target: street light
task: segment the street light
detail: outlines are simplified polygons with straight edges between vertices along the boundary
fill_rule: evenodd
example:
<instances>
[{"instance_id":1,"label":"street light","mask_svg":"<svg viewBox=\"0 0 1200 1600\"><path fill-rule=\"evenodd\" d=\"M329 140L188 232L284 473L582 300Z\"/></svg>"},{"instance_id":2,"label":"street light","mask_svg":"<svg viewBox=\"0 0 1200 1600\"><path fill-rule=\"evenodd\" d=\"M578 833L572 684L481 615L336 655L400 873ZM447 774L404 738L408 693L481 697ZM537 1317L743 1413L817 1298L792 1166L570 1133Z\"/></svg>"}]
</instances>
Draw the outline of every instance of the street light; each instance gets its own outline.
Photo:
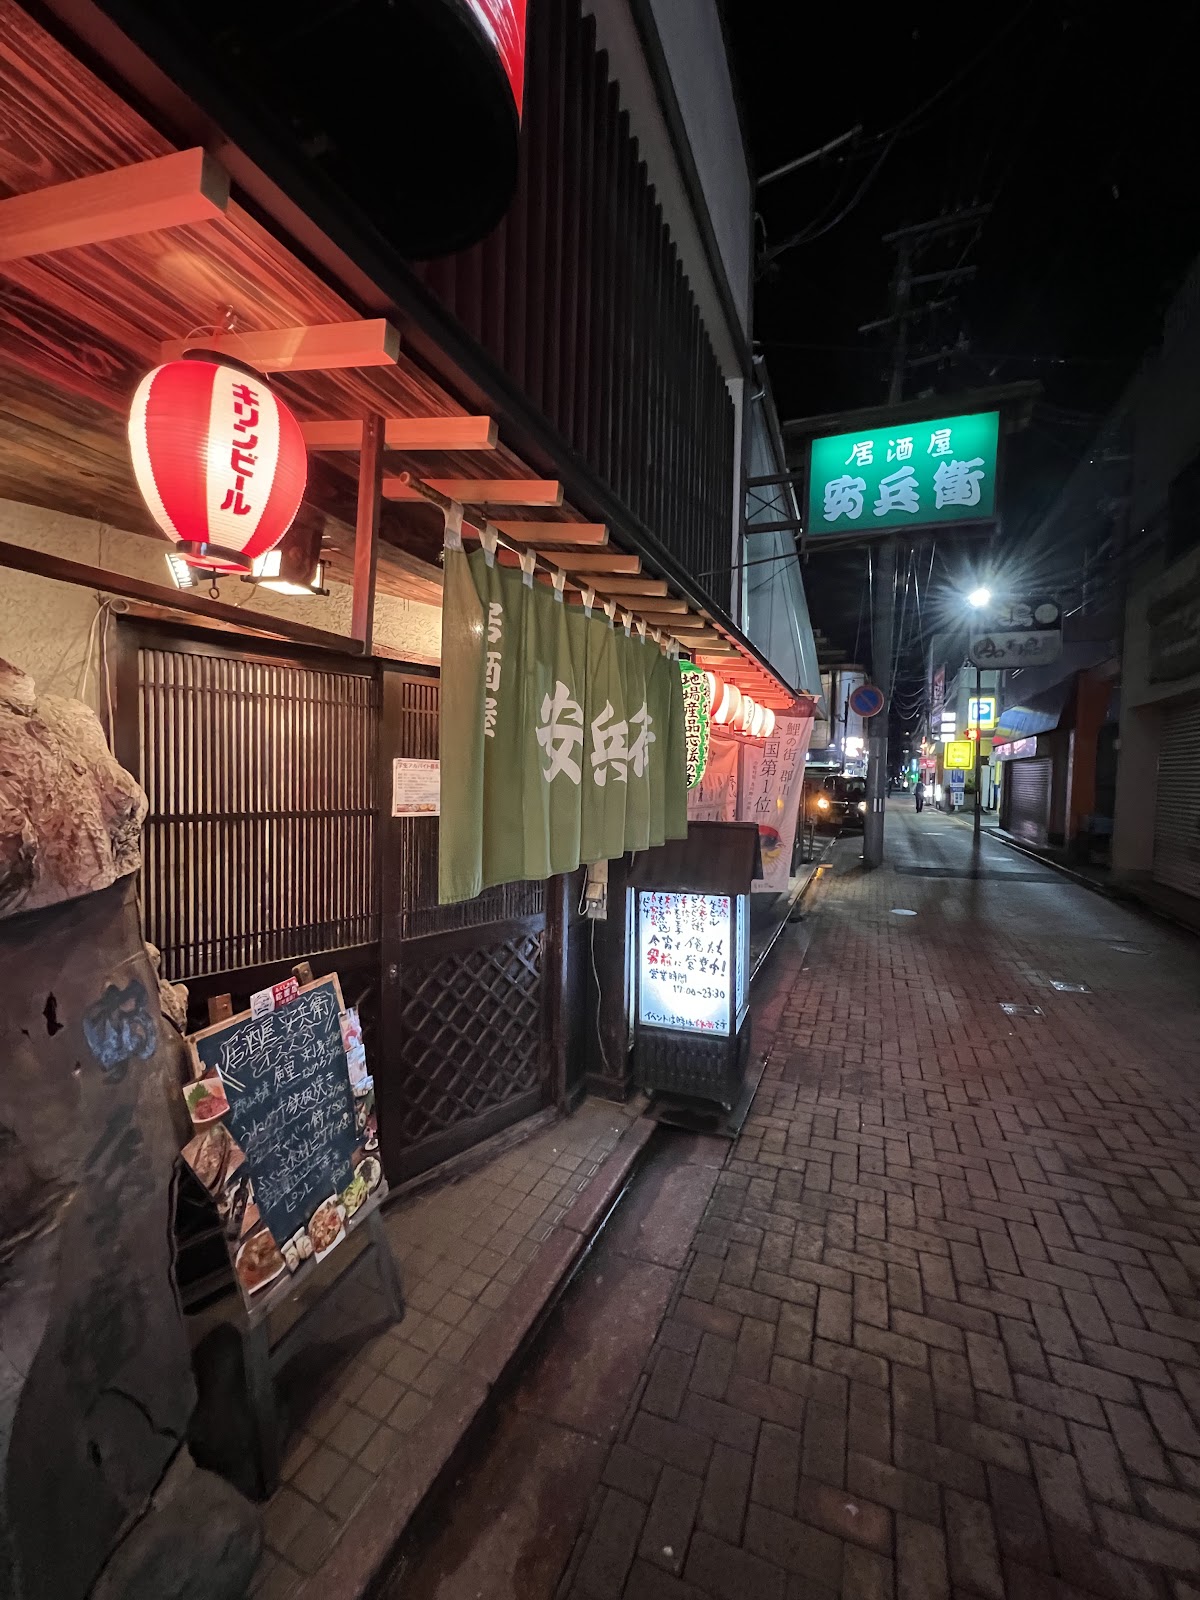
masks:
<instances>
[{"instance_id":1,"label":"street light","mask_svg":"<svg viewBox=\"0 0 1200 1600\"><path fill-rule=\"evenodd\" d=\"M973 827L974 847L978 850L981 837L981 755L982 733L982 683L980 666L976 662L976 706L974 756L974 804ZM992 597L990 589L980 584L966 596L968 605L975 611L983 610L990 605Z\"/></svg>"}]
</instances>

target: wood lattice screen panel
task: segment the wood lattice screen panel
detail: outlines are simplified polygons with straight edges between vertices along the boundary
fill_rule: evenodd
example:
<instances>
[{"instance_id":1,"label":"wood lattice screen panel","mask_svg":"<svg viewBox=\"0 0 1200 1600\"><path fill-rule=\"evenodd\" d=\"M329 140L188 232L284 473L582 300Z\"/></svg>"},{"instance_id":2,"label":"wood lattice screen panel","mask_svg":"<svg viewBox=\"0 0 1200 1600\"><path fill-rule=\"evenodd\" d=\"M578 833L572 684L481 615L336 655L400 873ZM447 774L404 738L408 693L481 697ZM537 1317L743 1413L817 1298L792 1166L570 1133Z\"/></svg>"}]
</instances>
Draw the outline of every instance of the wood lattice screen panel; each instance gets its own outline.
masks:
<instances>
[{"instance_id":1,"label":"wood lattice screen panel","mask_svg":"<svg viewBox=\"0 0 1200 1600\"><path fill-rule=\"evenodd\" d=\"M438 904L438 821L433 818L396 818L400 885L399 932L404 940L542 914L545 908L544 883L536 881L512 883L491 889L472 900L446 906ZM398 755L412 759L438 759L440 680L421 676L401 676L400 687Z\"/></svg>"},{"instance_id":2,"label":"wood lattice screen panel","mask_svg":"<svg viewBox=\"0 0 1200 1600\"><path fill-rule=\"evenodd\" d=\"M405 976L402 1014L405 1072L397 1103L404 1141L411 1147L537 1090L542 1079L541 1028L543 932L526 932L500 943L446 951L425 964L409 963Z\"/></svg>"},{"instance_id":3,"label":"wood lattice screen panel","mask_svg":"<svg viewBox=\"0 0 1200 1600\"><path fill-rule=\"evenodd\" d=\"M366 944L379 937L377 768L380 690L374 675L188 649L142 648L138 650L140 780L149 797L142 890L147 936L162 951L164 975L180 980Z\"/></svg>"}]
</instances>

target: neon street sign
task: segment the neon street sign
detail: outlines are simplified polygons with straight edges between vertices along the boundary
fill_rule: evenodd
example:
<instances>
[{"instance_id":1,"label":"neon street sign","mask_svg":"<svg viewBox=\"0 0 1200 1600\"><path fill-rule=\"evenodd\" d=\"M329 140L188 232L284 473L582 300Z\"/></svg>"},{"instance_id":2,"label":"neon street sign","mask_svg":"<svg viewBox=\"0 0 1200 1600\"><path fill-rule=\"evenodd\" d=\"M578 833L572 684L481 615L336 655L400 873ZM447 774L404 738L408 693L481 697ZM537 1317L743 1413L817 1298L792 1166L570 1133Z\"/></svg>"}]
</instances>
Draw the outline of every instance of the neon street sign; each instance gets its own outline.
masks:
<instances>
[{"instance_id":1,"label":"neon street sign","mask_svg":"<svg viewBox=\"0 0 1200 1600\"><path fill-rule=\"evenodd\" d=\"M813 439L810 446L807 536L866 534L871 532L990 519L994 514L1000 413L994 411L891 426Z\"/></svg>"}]
</instances>

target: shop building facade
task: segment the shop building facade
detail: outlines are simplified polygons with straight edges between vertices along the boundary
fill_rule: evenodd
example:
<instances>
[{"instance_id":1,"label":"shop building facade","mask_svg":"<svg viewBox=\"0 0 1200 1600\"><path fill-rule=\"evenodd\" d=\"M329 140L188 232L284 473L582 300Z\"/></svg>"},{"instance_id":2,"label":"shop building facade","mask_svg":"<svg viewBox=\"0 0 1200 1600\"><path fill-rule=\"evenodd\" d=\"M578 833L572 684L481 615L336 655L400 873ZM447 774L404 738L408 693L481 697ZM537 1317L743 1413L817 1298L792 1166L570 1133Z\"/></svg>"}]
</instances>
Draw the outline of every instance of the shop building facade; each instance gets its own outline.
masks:
<instances>
[{"instance_id":1,"label":"shop building facade","mask_svg":"<svg viewBox=\"0 0 1200 1600\"><path fill-rule=\"evenodd\" d=\"M1165 313L1161 346L1147 358L1133 387L1128 432L1130 439L1127 546L1123 565L1130 591L1124 613L1120 735L1113 862L1119 880L1195 922L1200 901L1200 409L1195 382L1200 371L1200 262L1194 264Z\"/></svg>"},{"instance_id":2,"label":"shop building facade","mask_svg":"<svg viewBox=\"0 0 1200 1600\"><path fill-rule=\"evenodd\" d=\"M594 1054L608 1092L627 1091L626 1053L578 1028L584 979L573 885L555 880L497 888L466 907L436 905L436 822L388 816L382 793L392 758L437 756L441 512L399 481L402 470L484 508L513 547L539 549L581 586L670 635L782 710L800 685L782 679L739 629L743 395L748 362L749 216L710 215L704 197L723 190L690 137L701 108L671 89L670 67L689 65L680 39L653 39L651 12L536 4L530 8L522 131L512 206L477 246L421 264L364 239L356 205L334 217L263 123L256 124L202 51L186 70L176 54L187 25L168 9L147 21L137 7L63 9L102 54L97 72L15 6L8 13L25 51L9 68L8 96L35 111L57 80L77 83L76 103L35 175L12 155L3 180L12 193L128 160L163 158L200 121L228 113L225 162L240 175L233 199L209 222L15 262L5 345L9 414L19 422L0 463L7 543L19 548L0 649L59 690L78 685L89 640L103 639L105 674L86 673L91 695L111 704L115 748L150 794L145 899L148 935L199 1007L214 992L243 997L299 959L339 970L393 1063L379 1090L393 1171L410 1174L541 1106L580 1093ZM307 433L312 473L304 513L319 521L330 595L300 600L224 583L219 601L135 597L140 583L162 588L163 558L129 474L122 417L139 374L201 326L210 345L261 353L272 330L345 324L345 350L272 366ZM90 591L58 582L64 560L88 568L93 591L117 584L99 625ZM371 510L368 457L380 497L372 545L358 539ZM156 85L160 102L144 117L129 100ZM722 114L738 121L724 60ZM364 426L380 414L384 437L373 453Z\"/></svg>"},{"instance_id":3,"label":"shop building facade","mask_svg":"<svg viewBox=\"0 0 1200 1600\"><path fill-rule=\"evenodd\" d=\"M335 972L360 1017L376 1088L382 1162L394 1187L536 1113L570 1108L589 1088L620 1099L631 1090L627 862L611 863L608 921L584 922L582 873L504 884L452 906L438 902L438 820L393 805L394 761L438 759L443 536L446 504L497 530L501 565L534 556L537 576L707 667L779 714L809 708L811 635L790 625L791 654L774 662L742 627L749 608L742 581L750 269L750 205L728 209L730 160L750 193L741 142L712 141L713 117L738 128L727 64L653 6L531 4L511 202L480 242L423 263L409 258L385 226L398 191L381 196L375 218L314 159L306 162L204 49L189 54L182 11L66 1L37 14L0 0L0 88L11 133L0 156L0 225L6 293L0 311L0 656L34 677L40 693L84 699L148 799L139 889L142 925L168 979L188 985L192 1030L222 1001L236 1011L305 962L316 978ZM289 594L232 576L171 587L164 543L135 485L126 430L132 396L147 371L200 349L263 373L300 422L310 466L304 503L280 550L308 563ZM715 7L704 7L710 42L721 40Z\"/></svg>"},{"instance_id":4,"label":"shop building facade","mask_svg":"<svg viewBox=\"0 0 1200 1600\"><path fill-rule=\"evenodd\" d=\"M1134 893L1182 905L1184 915L1198 894L1196 860L1200 814L1200 748L1197 744L1197 667L1196 553L1200 540L1200 419L1195 380L1200 367L1200 267L1194 264L1165 312L1161 341L1146 357L1035 533L1036 543L1055 552L1051 584L1063 605L1063 652L1054 666L1004 677L1000 734L1006 759L1001 823L1018 838L1092 864L1111 866L1115 880Z\"/></svg>"}]
</instances>

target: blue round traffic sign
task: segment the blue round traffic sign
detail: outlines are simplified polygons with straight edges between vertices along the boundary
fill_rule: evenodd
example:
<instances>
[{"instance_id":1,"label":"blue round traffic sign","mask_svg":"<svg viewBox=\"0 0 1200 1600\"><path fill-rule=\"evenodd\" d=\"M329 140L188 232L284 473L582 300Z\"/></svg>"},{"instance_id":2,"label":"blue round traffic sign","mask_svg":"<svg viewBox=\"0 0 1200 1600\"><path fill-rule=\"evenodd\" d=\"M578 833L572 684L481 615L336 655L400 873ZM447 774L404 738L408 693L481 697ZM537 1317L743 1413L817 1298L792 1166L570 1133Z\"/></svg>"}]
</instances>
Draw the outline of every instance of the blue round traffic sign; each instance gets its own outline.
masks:
<instances>
[{"instance_id":1,"label":"blue round traffic sign","mask_svg":"<svg viewBox=\"0 0 1200 1600\"><path fill-rule=\"evenodd\" d=\"M885 697L881 689L871 683L863 683L854 690L849 697L849 709L861 718L868 718L875 716L883 709Z\"/></svg>"}]
</instances>

